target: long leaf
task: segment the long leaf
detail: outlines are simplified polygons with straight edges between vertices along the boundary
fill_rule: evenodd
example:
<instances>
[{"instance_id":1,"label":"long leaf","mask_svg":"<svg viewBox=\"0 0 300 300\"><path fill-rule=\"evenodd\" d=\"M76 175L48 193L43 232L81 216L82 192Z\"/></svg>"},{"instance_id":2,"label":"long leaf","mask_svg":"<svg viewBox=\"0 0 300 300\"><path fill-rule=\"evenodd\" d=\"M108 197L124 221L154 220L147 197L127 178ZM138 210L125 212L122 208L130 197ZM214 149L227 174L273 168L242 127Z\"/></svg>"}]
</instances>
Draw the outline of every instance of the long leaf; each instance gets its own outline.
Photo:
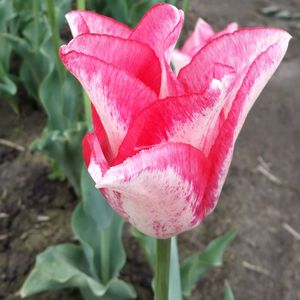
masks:
<instances>
[{"instance_id":1,"label":"long leaf","mask_svg":"<svg viewBox=\"0 0 300 300\"><path fill-rule=\"evenodd\" d=\"M124 265L126 258L121 236L123 225L123 220L114 213L109 227L101 227L85 212L82 202L77 207L72 218L72 228L76 237L80 242L86 255L90 268L91 273L101 281L104 283L117 276Z\"/></svg>"},{"instance_id":2,"label":"long leaf","mask_svg":"<svg viewBox=\"0 0 300 300\"><path fill-rule=\"evenodd\" d=\"M27 278L21 289L20 296L25 297L48 290L56 290L66 288L74 287L87 288L93 291L95 295L101 296L105 293L106 289L105 287L88 275L87 265L84 254L78 245L77 246L70 244L64 244L53 247L50 247L46 250L37 256L36 264L34 268Z\"/></svg>"},{"instance_id":3,"label":"long leaf","mask_svg":"<svg viewBox=\"0 0 300 300\"><path fill-rule=\"evenodd\" d=\"M111 222L112 222L113 212L111 208L98 189L95 188L95 183L91 178L86 168L83 166L81 176L81 193L83 202L83 206L85 211L93 220L98 228L104 228L110 226Z\"/></svg>"},{"instance_id":4,"label":"long leaf","mask_svg":"<svg viewBox=\"0 0 300 300\"><path fill-rule=\"evenodd\" d=\"M224 300L235 300L235 298L232 290L228 282L229 281L225 281L224 288Z\"/></svg>"},{"instance_id":5,"label":"long leaf","mask_svg":"<svg viewBox=\"0 0 300 300\"><path fill-rule=\"evenodd\" d=\"M223 256L225 251L231 242L235 237L237 233L237 230L232 229L222 236L217 238L209 243L209 244L205 251L195 254L185 259L181 267L182 288L184 297L189 297L193 289L197 283L205 274L210 268L214 267L218 267L222 265L223 261Z\"/></svg>"}]
</instances>

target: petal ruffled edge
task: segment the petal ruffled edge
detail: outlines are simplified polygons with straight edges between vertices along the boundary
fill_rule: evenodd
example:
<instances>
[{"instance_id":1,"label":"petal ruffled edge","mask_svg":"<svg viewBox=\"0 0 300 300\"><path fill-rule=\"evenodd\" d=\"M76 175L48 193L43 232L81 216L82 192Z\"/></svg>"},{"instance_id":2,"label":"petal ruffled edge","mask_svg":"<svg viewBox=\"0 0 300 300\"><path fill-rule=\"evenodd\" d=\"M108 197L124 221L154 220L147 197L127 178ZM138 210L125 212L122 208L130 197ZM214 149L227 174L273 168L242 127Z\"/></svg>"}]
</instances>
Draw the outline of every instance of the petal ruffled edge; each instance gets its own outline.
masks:
<instances>
[{"instance_id":1,"label":"petal ruffled edge","mask_svg":"<svg viewBox=\"0 0 300 300\"><path fill-rule=\"evenodd\" d=\"M102 190L108 202L115 211L145 234L159 238L167 238L193 228L201 221L195 213L202 200L207 181L206 180L210 171L208 162L202 152L189 145L181 143L167 143L143 150L129 158L121 164L110 168L100 180L96 181L96 186Z\"/></svg>"},{"instance_id":2,"label":"petal ruffled edge","mask_svg":"<svg viewBox=\"0 0 300 300\"><path fill-rule=\"evenodd\" d=\"M68 44L61 47L60 52L63 54L73 51L95 57L129 73L138 78L158 94L160 93L161 77L161 69L160 62L152 48L147 45L140 42L104 34L89 34L81 34L68 43Z\"/></svg>"},{"instance_id":3,"label":"petal ruffled edge","mask_svg":"<svg viewBox=\"0 0 300 300\"><path fill-rule=\"evenodd\" d=\"M212 165L212 169L211 176L208 180L208 184L203 201L199 207L199 216L202 217L205 207L205 214L210 213L215 207L227 175L232 157L235 142L248 113L259 95L277 68L284 56L288 47L288 43L291 37L287 32L278 42L270 46L263 52L259 55L251 65L235 98L227 117L224 121L214 145L212 147L208 158Z\"/></svg>"},{"instance_id":4,"label":"petal ruffled edge","mask_svg":"<svg viewBox=\"0 0 300 300\"><path fill-rule=\"evenodd\" d=\"M128 73L119 69L114 66L94 57L73 51L67 52L60 51L60 56L62 61L66 67L81 83L87 92L97 112L102 123L108 138L113 158L118 154L118 149L126 134L130 123L135 116L146 107L157 99L156 93L142 82Z\"/></svg>"},{"instance_id":5,"label":"petal ruffled edge","mask_svg":"<svg viewBox=\"0 0 300 300\"><path fill-rule=\"evenodd\" d=\"M75 10L70 12L66 14L66 18L70 27L73 37L77 36L84 33L91 33L106 34L126 38L131 34L131 29L125 25L111 18L98 14L94 12L88 11Z\"/></svg>"}]
</instances>

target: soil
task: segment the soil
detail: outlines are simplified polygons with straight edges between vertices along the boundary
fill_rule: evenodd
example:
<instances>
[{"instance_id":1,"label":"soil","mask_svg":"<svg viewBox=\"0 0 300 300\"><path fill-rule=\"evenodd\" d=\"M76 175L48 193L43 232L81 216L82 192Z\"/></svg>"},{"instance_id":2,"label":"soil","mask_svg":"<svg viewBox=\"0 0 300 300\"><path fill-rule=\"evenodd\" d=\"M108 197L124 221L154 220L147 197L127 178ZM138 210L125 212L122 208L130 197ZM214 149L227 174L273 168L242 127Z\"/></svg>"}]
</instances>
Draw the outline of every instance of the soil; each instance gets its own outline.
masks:
<instances>
[{"instance_id":1,"label":"soil","mask_svg":"<svg viewBox=\"0 0 300 300\"><path fill-rule=\"evenodd\" d=\"M185 34L189 33L198 16L204 18L216 28L220 29L230 22L237 21L241 27L266 26L278 27L289 31L293 37L285 59L253 108L238 139L231 168L217 208L198 228L179 237L180 252L182 257L204 248L210 240L232 228L239 229L238 236L226 253L224 266L211 270L205 278L199 283L190 299L195 300L211 300L222 299L224 279L229 281L237 299L272 300L293 300L300 299L300 240L292 230L300 233L300 208L299 204L300 192L300 105L298 89L300 77L300 20L282 20L266 16L258 12L261 8L271 5L275 5L292 12L300 12L300 4L298 0L275 1L223 0L191 0L189 16L185 30ZM73 240L69 223L72 210L78 200L66 182L56 182L49 179L51 169L45 157L37 153L32 153L28 150L20 151L0 145L0 299L11 300L20 299L16 294L29 271L33 266L36 254L50 245ZM21 111L18 117L4 102L0 102L0 137L28 147L33 140L39 136L45 124L46 120L42 112L26 103L21 104ZM122 273L122 277L132 282L138 290L140 300L151 299L151 274L133 238L126 234L124 240L127 248L128 262ZM75 290L41 294L27 299L34 300L49 300L53 299L70 300L77 300L81 298Z\"/></svg>"}]
</instances>

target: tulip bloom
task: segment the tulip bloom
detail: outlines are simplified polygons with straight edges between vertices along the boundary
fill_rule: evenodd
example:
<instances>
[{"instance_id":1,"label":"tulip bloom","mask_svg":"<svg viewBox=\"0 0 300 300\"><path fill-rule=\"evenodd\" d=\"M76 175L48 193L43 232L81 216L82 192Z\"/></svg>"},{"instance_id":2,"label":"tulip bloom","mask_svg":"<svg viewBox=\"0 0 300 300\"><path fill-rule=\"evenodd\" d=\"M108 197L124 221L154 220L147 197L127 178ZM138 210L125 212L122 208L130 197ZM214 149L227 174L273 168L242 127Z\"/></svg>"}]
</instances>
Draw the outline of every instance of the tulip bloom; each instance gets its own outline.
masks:
<instances>
[{"instance_id":1,"label":"tulip bloom","mask_svg":"<svg viewBox=\"0 0 300 300\"><path fill-rule=\"evenodd\" d=\"M230 165L236 139L250 109L281 61L286 51L290 35L282 30L271 28L256 28L236 30L236 25L232 25L221 34L215 36L213 32L203 30L201 23L181 50L189 56L189 60L176 76L170 67L170 61L183 24L183 12L168 4L158 4L148 11L134 30L110 18L86 11L72 11L67 16L74 38L69 44L61 47L60 56L66 68L78 78L88 94L92 103L92 115L94 131L87 134L83 142L84 159L90 174L112 208L120 215L144 233L157 238L167 238L194 228L215 208ZM201 43L194 43L200 37Z\"/></svg>"},{"instance_id":2,"label":"tulip bloom","mask_svg":"<svg viewBox=\"0 0 300 300\"><path fill-rule=\"evenodd\" d=\"M176 75L178 74L181 68L188 64L196 53L209 42L213 39L227 33L231 33L237 30L238 26L235 22L229 24L226 28L221 31L217 33L213 30L211 26L206 22L203 19L199 18L197 22L194 30L187 40L184 44L181 50L175 49L172 55L172 63L174 67Z\"/></svg>"}]
</instances>

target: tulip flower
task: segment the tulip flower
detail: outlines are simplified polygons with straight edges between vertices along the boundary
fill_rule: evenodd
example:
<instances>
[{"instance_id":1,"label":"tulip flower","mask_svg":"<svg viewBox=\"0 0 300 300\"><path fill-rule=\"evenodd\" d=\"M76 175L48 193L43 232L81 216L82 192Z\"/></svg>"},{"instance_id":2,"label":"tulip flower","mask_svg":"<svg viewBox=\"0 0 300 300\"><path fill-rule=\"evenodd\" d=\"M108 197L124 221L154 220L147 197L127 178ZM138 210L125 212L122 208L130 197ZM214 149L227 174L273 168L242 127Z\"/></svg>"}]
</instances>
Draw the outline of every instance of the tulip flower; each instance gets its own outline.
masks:
<instances>
[{"instance_id":1,"label":"tulip flower","mask_svg":"<svg viewBox=\"0 0 300 300\"><path fill-rule=\"evenodd\" d=\"M283 30L271 28L261 28L237 29L234 23L217 35L204 21L198 21L196 29L183 47L182 52L189 57L187 64L182 65L177 76L171 71L170 62L183 22L183 12L168 4L159 4L150 9L137 26L132 29L107 17L84 11L72 11L67 16L74 38L69 44L61 47L60 56L67 69L76 76L86 90L92 103L93 132L87 134L82 144L85 162L97 188L101 190L111 207L121 216L145 234L161 239L165 239L195 227L215 208L230 165L236 139L250 109L281 61L287 49L290 35Z\"/></svg>"},{"instance_id":2,"label":"tulip flower","mask_svg":"<svg viewBox=\"0 0 300 300\"><path fill-rule=\"evenodd\" d=\"M231 33L237 30L238 26L235 22L231 23L224 29L220 32L216 33L210 25L200 17L197 22L194 30L187 40L184 44L181 50L175 49L172 55L172 63L176 74L178 74L181 68L188 64L196 53L209 42L213 39L218 37L224 34Z\"/></svg>"}]
</instances>

